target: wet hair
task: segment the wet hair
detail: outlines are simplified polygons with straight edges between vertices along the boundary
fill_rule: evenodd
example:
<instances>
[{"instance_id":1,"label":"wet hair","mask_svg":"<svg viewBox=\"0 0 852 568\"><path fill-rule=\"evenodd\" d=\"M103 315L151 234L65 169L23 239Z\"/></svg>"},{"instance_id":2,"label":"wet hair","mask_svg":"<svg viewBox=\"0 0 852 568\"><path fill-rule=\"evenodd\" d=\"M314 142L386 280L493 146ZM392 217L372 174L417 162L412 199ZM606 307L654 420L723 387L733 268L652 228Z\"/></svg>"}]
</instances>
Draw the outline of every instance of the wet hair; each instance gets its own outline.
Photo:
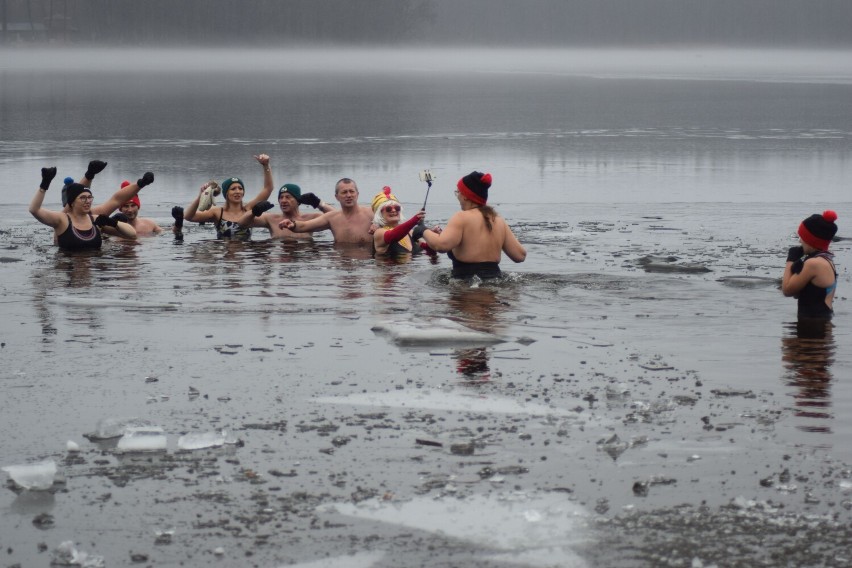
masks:
<instances>
[{"instance_id":1,"label":"wet hair","mask_svg":"<svg viewBox=\"0 0 852 568\"><path fill-rule=\"evenodd\" d=\"M487 205L483 205L478 208L482 215L487 229L490 233L493 229L493 223L497 216L497 212L492 207Z\"/></svg>"},{"instance_id":2,"label":"wet hair","mask_svg":"<svg viewBox=\"0 0 852 568\"><path fill-rule=\"evenodd\" d=\"M352 179L347 177L344 177L337 181L335 185L335 195L337 195L339 191L339 188L341 184L347 184L352 183L355 187L357 193L358 189L356 182Z\"/></svg>"}]
</instances>

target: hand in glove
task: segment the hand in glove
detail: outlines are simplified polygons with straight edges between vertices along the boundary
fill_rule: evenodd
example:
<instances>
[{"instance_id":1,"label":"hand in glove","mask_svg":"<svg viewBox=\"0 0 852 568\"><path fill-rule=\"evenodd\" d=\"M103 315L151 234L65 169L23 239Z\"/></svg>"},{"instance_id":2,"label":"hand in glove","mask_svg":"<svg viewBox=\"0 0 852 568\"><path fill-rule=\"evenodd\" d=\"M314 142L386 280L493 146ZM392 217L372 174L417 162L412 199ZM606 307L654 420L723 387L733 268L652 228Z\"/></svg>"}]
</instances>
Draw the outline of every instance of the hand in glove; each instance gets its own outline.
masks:
<instances>
[{"instance_id":1,"label":"hand in glove","mask_svg":"<svg viewBox=\"0 0 852 568\"><path fill-rule=\"evenodd\" d=\"M57 171L57 167L52 167L48 168L41 168L42 177L42 181L39 187L46 192L48 188L53 179L56 175Z\"/></svg>"},{"instance_id":2,"label":"hand in glove","mask_svg":"<svg viewBox=\"0 0 852 568\"><path fill-rule=\"evenodd\" d=\"M85 178L91 181L99 173L104 170L108 163L103 161L97 160L93 160L88 163L88 168L85 174Z\"/></svg>"},{"instance_id":3,"label":"hand in glove","mask_svg":"<svg viewBox=\"0 0 852 568\"><path fill-rule=\"evenodd\" d=\"M789 248L787 258L787 262L794 262L800 259L804 256L804 250L803 246L795 246Z\"/></svg>"},{"instance_id":4,"label":"hand in glove","mask_svg":"<svg viewBox=\"0 0 852 568\"><path fill-rule=\"evenodd\" d=\"M184 209L179 206L175 206L172 208L171 215L176 220L174 224L176 228L182 228L184 219Z\"/></svg>"},{"instance_id":5,"label":"hand in glove","mask_svg":"<svg viewBox=\"0 0 852 568\"><path fill-rule=\"evenodd\" d=\"M110 217L106 215L99 215L94 219L94 224L99 227L109 226L113 228L117 227L118 220Z\"/></svg>"},{"instance_id":6,"label":"hand in glove","mask_svg":"<svg viewBox=\"0 0 852 568\"><path fill-rule=\"evenodd\" d=\"M315 209L319 208L322 200L312 193L304 193L299 197L298 201L300 204L304 204L312 206Z\"/></svg>"},{"instance_id":7,"label":"hand in glove","mask_svg":"<svg viewBox=\"0 0 852 568\"><path fill-rule=\"evenodd\" d=\"M117 213L112 216L112 220L113 219L119 222L129 223L129 219L125 214L121 213Z\"/></svg>"},{"instance_id":8,"label":"hand in glove","mask_svg":"<svg viewBox=\"0 0 852 568\"><path fill-rule=\"evenodd\" d=\"M154 174L151 172L145 172L141 178L137 180L137 184L140 189L144 188L144 187L153 183L154 179Z\"/></svg>"},{"instance_id":9,"label":"hand in glove","mask_svg":"<svg viewBox=\"0 0 852 568\"><path fill-rule=\"evenodd\" d=\"M255 217L259 217L265 212L274 207L274 205L266 200L262 202L258 203L252 207L252 213Z\"/></svg>"}]
</instances>

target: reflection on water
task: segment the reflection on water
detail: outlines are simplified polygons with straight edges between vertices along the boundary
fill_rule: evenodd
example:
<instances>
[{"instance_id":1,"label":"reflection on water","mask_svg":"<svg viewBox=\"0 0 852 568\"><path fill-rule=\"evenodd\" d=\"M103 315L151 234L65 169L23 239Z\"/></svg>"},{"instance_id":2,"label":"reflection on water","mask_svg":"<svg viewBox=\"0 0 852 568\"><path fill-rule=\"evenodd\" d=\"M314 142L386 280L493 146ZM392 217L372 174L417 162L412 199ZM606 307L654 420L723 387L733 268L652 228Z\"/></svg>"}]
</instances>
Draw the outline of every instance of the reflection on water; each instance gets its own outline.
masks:
<instances>
[{"instance_id":1,"label":"reflection on water","mask_svg":"<svg viewBox=\"0 0 852 568\"><path fill-rule=\"evenodd\" d=\"M832 332L833 326L830 320L801 320L785 325L785 333L782 337L782 358L785 371L784 376L785 384L796 388L792 394L797 417L820 420L833 419L831 408L831 384L832 378L831 367L834 362L835 346ZM813 422L797 425L799 429L811 432L831 432L830 423Z\"/></svg>"},{"instance_id":2,"label":"reflection on water","mask_svg":"<svg viewBox=\"0 0 852 568\"><path fill-rule=\"evenodd\" d=\"M505 277L482 284L476 277L472 282L450 279L448 283L449 296L448 303L451 315L465 325L478 331L500 336L506 327L502 319L502 315L510 305L509 300L517 300L517 289L509 278ZM491 380L491 370L489 364L489 351L487 347L475 347L454 350L454 357L457 363L457 371L465 383L485 382Z\"/></svg>"}]
</instances>

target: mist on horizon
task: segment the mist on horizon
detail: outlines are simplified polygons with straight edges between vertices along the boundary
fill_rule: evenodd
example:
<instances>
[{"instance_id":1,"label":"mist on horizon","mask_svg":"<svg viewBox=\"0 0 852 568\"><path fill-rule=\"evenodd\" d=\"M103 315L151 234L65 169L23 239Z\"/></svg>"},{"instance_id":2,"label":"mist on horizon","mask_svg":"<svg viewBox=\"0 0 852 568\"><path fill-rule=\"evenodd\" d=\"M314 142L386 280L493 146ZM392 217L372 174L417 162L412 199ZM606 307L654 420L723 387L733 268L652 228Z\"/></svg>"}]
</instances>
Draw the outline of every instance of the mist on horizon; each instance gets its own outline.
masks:
<instances>
[{"instance_id":1,"label":"mist on horizon","mask_svg":"<svg viewBox=\"0 0 852 568\"><path fill-rule=\"evenodd\" d=\"M841 0L490 0L375 0L356 2L349 0L292 0L285 2L270 0L183 0L177 3L172 0L112 0L106 3L101 0L0 0L0 41L4 45L72 44L76 45L171 46L390 45L434 46L613 46L636 47L697 46L825 48L852 47L852 2Z\"/></svg>"}]
</instances>

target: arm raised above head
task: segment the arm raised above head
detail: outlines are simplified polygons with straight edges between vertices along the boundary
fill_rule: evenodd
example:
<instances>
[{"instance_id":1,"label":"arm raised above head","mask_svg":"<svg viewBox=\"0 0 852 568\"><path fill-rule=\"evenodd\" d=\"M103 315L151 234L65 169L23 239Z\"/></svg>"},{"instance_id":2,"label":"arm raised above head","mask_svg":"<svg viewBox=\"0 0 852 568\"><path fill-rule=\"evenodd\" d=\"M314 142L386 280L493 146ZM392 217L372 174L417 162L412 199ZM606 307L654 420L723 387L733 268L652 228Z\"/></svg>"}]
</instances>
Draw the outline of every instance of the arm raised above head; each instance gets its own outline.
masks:
<instances>
[{"instance_id":1,"label":"arm raised above head","mask_svg":"<svg viewBox=\"0 0 852 568\"><path fill-rule=\"evenodd\" d=\"M273 189L273 180L272 176L269 156L265 154L260 154L252 157L263 167L264 177L264 183L260 192L251 200L244 205L249 209L261 202L268 200L272 193Z\"/></svg>"},{"instance_id":2,"label":"arm raised above head","mask_svg":"<svg viewBox=\"0 0 852 568\"><path fill-rule=\"evenodd\" d=\"M28 208L29 213L42 223L55 228L60 225L63 215L62 213L49 210L42 207L44 198L49 186L57 171L54 166L49 168L42 168L42 181L40 185L32 199Z\"/></svg>"}]
</instances>

